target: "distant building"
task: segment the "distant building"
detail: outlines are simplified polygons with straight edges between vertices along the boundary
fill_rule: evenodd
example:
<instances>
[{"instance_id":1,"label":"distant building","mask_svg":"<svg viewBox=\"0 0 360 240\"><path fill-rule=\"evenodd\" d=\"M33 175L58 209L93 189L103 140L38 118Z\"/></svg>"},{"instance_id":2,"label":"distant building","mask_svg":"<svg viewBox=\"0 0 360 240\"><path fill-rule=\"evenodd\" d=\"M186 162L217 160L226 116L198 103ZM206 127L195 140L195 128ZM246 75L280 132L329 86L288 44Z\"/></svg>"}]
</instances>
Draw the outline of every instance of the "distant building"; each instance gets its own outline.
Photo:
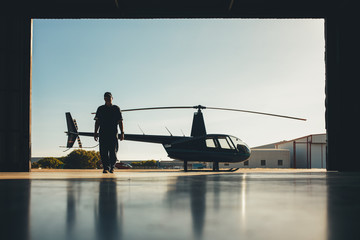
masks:
<instances>
[{"instance_id":1,"label":"distant building","mask_svg":"<svg viewBox=\"0 0 360 240\"><path fill-rule=\"evenodd\" d=\"M275 144L275 149L288 149L290 152L290 168L326 168L326 134L313 134L315 135L310 135L302 137L288 141L279 142Z\"/></svg>"},{"instance_id":2,"label":"distant building","mask_svg":"<svg viewBox=\"0 0 360 240\"><path fill-rule=\"evenodd\" d=\"M250 158L246 161L238 163L220 163L220 168L290 168L290 151L286 149L252 149Z\"/></svg>"}]
</instances>

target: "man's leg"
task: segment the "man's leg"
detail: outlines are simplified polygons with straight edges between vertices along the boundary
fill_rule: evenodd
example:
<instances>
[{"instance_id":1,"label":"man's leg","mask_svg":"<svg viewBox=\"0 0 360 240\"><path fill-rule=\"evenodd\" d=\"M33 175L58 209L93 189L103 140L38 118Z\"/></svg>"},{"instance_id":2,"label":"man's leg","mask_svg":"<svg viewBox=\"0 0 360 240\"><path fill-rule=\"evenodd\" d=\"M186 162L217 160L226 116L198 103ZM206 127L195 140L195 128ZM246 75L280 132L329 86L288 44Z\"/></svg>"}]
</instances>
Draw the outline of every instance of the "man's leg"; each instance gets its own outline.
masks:
<instances>
[{"instance_id":1,"label":"man's leg","mask_svg":"<svg viewBox=\"0 0 360 240\"><path fill-rule=\"evenodd\" d=\"M117 155L116 155L118 148L118 142L116 138L112 143L110 147L109 145L109 159L110 169L111 173L112 171L115 167L115 166L117 159Z\"/></svg>"},{"instance_id":2,"label":"man's leg","mask_svg":"<svg viewBox=\"0 0 360 240\"><path fill-rule=\"evenodd\" d=\"M100 145L100 154L103 167L104 171L107 170L109 170L110 166L109 153L109 149L108 151L109 147L108 144L105 142L101 142Z\"/></svg>"}]
</instances>

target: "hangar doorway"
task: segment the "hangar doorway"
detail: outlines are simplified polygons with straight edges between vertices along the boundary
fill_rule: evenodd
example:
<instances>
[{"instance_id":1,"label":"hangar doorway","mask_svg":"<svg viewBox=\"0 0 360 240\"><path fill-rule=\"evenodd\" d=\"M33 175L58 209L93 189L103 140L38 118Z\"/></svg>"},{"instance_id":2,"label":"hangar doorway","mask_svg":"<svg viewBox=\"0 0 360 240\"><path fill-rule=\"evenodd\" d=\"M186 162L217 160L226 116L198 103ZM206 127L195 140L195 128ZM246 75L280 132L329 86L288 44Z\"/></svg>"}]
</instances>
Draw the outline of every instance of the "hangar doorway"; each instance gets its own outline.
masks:
<instances>
[{"instance_id":1,"label":"hangar doorway","mask_svg":"<svg viewBox=\"0 0 360 240\"><path fill-rule=\"evenodd\" d=\"M103 92L110 90L121 107L145 107L153 105L167 105L198 104L239 108L287 114L309 118L307 123L286 123L282 120L221 113L223 119L219 118L218 113L206 112L207 128L212 132L225 132L239 137L253 146L294 138L304 135L324 132L325 66L324 58L325 50L324 19L202 19L112 20L34 20L33 62L32 79L32 157L60 156L64 153L57 147L64 144L66 138L64 134L65 126L64 111L72 111L76 116L81 130L93 131L91 112L101 103ZM138 132L138 123L150 133L168 134L163 130L165 124L170 129L181 129L186 132L190 127L192 113L167 113L156 114L152 120L148 114L127 116L126 132ZM136 152L137 146L127 145L122 150L129 159L132 153ZM257 135L273 137L259 141ZM151 145L146 147L155 151L164 151ZM88 142L84 139L86 145L93 146L94 142ZM241 25L242 20L249 25ZM43 138L52 140L45 142ZM313 125L315 117L317 123ZM317 39L315 45L313 38Z\"/></svg>"}]
</instances>

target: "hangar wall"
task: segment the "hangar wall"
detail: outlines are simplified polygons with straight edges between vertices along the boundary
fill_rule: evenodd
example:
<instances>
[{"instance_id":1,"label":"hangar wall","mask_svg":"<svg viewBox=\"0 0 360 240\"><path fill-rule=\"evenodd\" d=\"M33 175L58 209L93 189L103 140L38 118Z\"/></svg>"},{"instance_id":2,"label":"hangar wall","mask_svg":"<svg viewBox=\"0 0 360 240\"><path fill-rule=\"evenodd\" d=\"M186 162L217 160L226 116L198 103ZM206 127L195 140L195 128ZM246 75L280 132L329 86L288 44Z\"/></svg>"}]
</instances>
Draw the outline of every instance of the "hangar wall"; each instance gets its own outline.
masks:
<instances>
[{"instance_id":1,"label":"hangar wall","mask_svg":"<svg viewBox=\"0 0 360 240\"><path fill-rule=\"evenodd\" d=\"M14 15L11 17L2 17L0 23L0 28L2 32L2 36L0 39L0 76L1 80L0 89L0 110L1 114L0 121L0 171L30 171L31 145L30 128L31 124L30 120L31 74L31 29L32 19Z\"/></svg>"}]
</instances>

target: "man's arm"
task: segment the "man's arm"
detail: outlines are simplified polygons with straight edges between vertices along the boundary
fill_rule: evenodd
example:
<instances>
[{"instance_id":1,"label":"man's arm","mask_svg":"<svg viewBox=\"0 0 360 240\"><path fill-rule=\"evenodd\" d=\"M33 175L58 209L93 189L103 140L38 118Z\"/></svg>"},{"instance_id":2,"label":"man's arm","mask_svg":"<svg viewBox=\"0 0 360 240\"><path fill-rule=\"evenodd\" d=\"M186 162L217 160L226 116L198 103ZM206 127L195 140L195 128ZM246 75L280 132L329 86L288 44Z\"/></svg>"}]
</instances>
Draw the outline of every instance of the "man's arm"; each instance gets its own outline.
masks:
<instances>
[{"instance_id":1,"label":"man's arm","mask_svg":"<svg viewBox=\"0 0 360 240\"><path fill-rule=\"evenodd\" d=\"M120 138L121 141L124 140L124 134L123 125L123 121L121 120L118 122L119 126L121 135Z\"/></svg>"},{"instance_id":2,"label":"man's arm","mask_svg":"<svg viewBox=\"0 0 360 240\"><path fill-rule=\"evenodd\" d=\"M97 141L98 141L98 132L100 125L98 120L95 120L94 136L94 140Z\"/></svg>"}]
</instances>

